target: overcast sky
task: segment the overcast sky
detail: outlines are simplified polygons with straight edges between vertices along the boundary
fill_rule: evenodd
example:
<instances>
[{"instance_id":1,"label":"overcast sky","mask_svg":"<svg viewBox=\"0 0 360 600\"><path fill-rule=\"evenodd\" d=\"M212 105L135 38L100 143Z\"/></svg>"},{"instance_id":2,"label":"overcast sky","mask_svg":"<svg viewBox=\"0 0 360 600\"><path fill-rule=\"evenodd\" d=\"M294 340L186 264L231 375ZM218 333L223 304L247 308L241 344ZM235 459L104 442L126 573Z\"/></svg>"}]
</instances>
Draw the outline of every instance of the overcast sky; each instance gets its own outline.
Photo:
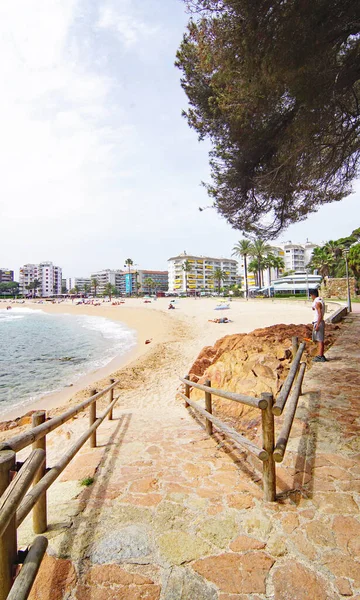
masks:
<instances>
[{"instance_id":1,"label":"overcast sky","mask_svg":"<svg viewBox=\"0 0 360 600\"><path fill-rule=\"evenodd\" d=\"M121 268L129 256L140 269L167 269L167 258L185 250L189 253L230 257L232 247L241 237L212 209L199 212L197 208L210 203L200 181L209 180L208 143L199 143L195 132L189 128L180 111L186 107L186 98L180 86L180 73L174 66L175 54L188 20L182 0L12 0L3 0L0 5L0 76L2 90L0 96L0 149L1 165L0 190L0 266L14 269L17 278L19 265L49 260L62 267L64 277L84 276L103 268ZM360 189L357 185L357 192L342 202L327 206L304 222L289 228L279 239L303 242L307 239L318 243L347 235L360 224L359 198Z\"/></svg>"}]
</instances>

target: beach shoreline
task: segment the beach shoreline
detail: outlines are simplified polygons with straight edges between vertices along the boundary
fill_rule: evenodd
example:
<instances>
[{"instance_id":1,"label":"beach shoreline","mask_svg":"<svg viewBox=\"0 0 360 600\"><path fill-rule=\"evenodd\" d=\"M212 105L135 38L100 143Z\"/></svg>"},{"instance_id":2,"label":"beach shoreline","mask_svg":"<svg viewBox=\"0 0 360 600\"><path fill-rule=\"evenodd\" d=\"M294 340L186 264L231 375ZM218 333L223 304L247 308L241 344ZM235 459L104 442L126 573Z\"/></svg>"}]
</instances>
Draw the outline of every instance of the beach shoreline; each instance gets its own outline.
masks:
<instances>
[{"instance_id":1,"label":"beach shoreline","mask_svg":"<svg viewBox=\"0 0 360 600\"><path fill-rule=\"evenodd\" d=\"M48 314L62 314L101 317L113 321L121 322L128 328L136 332L137 338L137 343L135 347L123 354L117 356L104 366L83 375L73 384L56 391L46 394L35 400L29 400L10 410L6 409L0 413L0 422L13 421L21 417L28 412L35 410L49 410L58 408L68 403L73 396L101 380L110 379L114 373L127 366L134 364L141 358L152 352L152 342L155 337L157 343L162 343L170 338L173 327L173 321L167 322L167 316L159 313L153 313L151 320L147 311L141 305L128 307L116 306L106 303L99 306L85 305L77 305L65 302L58 304L46 303L40 304L34 301L22 304L18 307L40 310ZM147 345L146 340L152 340ZM12 305L15 309L18 305Z\"/></svg>"},{"instance_id":2,"label":"beach shoreline","mask_svg":"<svg viewBox=\"0 0 360 600\"><path fill-rule=\"evenodd\" d=\"M92 389L104 389L111 379L123 378L132 386L136 386L137 377L141 379L141 374L149 372L156 375L157 367L157 357L166 355L167 349L174 345L178 348L176 358L172 357L172 368L175 375L185 375L184 369L189 368L204 346L212 345L220 338L228 334L247 333L257 328L282 323L309 323L311 319L311 309L308 303L277 303L270 300L250 301L239 300L231 302L229 310L219 311L214 310L218 302L216 298L193 299L189 298L175 301L176 310L168 311L169 299L163 298L144 304L143 298L129 298L120 306L105 302L98 306L63 302L58 304L46 303L40 304L35 301L26 302L22 307L40 310L50 314L66 314L104 317L110 320L122 322L137 333L137 345L131 351L114 359L105 366L81 377L74 385L44 396L12 410L7 410L0 414L0 422L13 421L30 411L43 409L50 413L57 412L88 397ZM208 321L220 316L226 316L232 321L228 323L212 323Z\"/></svg>"}]
</instances>

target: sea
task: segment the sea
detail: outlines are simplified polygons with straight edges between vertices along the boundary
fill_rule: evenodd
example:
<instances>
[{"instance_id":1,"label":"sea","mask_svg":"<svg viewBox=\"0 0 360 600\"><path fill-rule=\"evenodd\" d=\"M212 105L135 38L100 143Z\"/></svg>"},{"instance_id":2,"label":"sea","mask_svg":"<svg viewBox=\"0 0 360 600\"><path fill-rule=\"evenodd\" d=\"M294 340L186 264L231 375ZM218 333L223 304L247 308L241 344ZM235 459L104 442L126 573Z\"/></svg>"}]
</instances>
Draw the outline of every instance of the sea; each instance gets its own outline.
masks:
<instances>
[{"instance_id":1,"label":"sea","mask_svg":"<svg viewBox=\"0 0 360 600\"><path fill-rule=\"evenodd\" d=\"M41 397L75 384L80 377L106 365L114 358L125 354L137 345L136 332L127 328L125 324L97 316L50 314L42 311L13 306L11 310L0 309L0 416L9 411L21 409L27 410L26 406Z\"/></svg>"}]
</instances>

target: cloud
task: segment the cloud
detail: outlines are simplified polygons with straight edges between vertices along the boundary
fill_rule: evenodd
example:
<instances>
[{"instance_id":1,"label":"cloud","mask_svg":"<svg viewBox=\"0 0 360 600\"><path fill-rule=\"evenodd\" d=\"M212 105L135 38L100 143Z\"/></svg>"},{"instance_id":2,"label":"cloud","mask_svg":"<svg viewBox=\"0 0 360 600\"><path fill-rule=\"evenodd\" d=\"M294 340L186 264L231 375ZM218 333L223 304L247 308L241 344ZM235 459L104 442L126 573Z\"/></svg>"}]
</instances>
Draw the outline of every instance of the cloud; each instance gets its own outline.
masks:
<instances>
[{"instance_id":1,"label":"cloud","mask_svg":"<svg viewBox=\"0 0 360 600\"><path fill-rule=\"evenodd\" d=\"M155 36L159 31L158 27L152 26L146 23L136 12L130 2L123 1L115 4L109 3L101 7L99 13L99 19L97 25L100 29L106 29L114 32L118 35L126 49L131 49L141 42Z\"/></svg>"},{"instance_id":2,"label":"cloud","mask_svg":"<svg viewBox=\"0 0 360 600\"><path fill-rule=\"evenodd\" d=\"M82 212L85 202L98 201L104 180L110 177L116 165L133 151L132 141L136 136L119 103L114 103L112 96L117 85L112 77L89 66L84 50L85 39L79 34L77 18L82 4L79 0L15 0L0 4L0 18L5 35L0 38L0 78L3 83L0 98L0 161L2 173L1 195L4 200L0 215L15 220L19 214L28 218L28 228L32 228L35 235L42 235L40 223L44 216L69 215L74 218Z\"/></svg>"}]
</instances>

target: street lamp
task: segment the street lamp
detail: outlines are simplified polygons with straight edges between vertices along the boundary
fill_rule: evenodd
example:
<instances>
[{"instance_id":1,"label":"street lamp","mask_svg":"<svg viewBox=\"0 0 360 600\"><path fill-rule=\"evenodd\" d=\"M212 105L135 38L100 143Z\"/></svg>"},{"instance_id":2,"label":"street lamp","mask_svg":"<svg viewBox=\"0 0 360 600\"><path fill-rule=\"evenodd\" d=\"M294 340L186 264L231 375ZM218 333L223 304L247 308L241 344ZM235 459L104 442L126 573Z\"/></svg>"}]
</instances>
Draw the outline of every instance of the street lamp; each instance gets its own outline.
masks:
<instances>
[{"instance_id":1,"label":"street lamp","mask_svg":"<svg viewBox=\"0 0 360 600\"><path fill-rule=\"evenodd\" d=\"M308 270L307 267L305 270L306 274L306 290L307 300L309 300L309 287L308 274Z\"/></svg>"},{"instance_id":2,"label":"street lamp","mask_svg":"<svg viewBox=\"0 0 360 600\"><path fill-rule=\"evenodd\" d=\"M349 279L348 262L348 258L349 250L344 250L345 260L346 269L347 289L347 304L348 312L350 313L352 310L351 304L350 285Z\"/></svg>"}]
</instances>

